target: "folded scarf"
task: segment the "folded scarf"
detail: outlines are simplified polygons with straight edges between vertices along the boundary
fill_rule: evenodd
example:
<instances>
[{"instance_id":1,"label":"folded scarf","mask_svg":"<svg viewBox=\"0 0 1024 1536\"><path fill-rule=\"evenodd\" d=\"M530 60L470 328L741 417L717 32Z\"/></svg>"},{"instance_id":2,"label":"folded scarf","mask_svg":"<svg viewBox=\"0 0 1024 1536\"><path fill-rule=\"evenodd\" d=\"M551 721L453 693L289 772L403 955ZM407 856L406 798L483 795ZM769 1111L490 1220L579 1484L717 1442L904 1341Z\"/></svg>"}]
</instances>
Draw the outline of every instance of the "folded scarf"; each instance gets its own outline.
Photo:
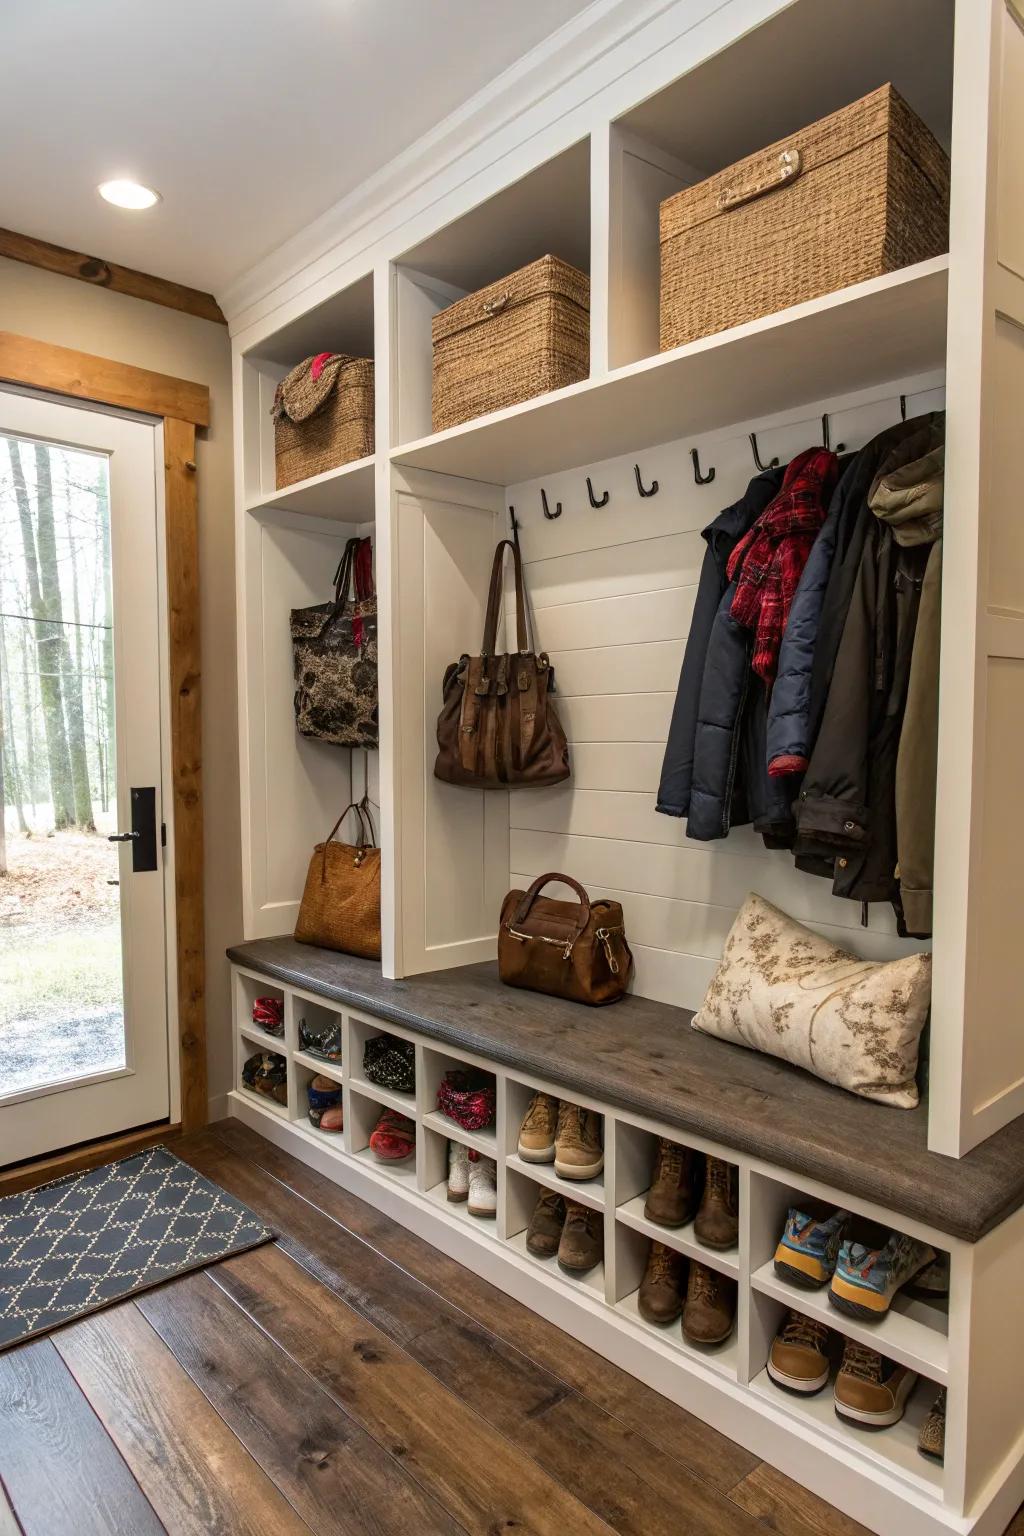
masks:
<instances>
[{"instance_id":1,"label":"folded scarf","mask_svg":"<svg viewBox=\"0 0 1024 1536\"><path fill-rule=\"evenodd\" d=\"M728 579L737 583L730 611L735 623L754 632L752 668L770 689L777 672L780 647L795 592L812 547L826 515L829 501L838 479L837 454L819 447L800 453L788 465L780 491L733 550L727 569Z\"/></svg>"}]
</instances>

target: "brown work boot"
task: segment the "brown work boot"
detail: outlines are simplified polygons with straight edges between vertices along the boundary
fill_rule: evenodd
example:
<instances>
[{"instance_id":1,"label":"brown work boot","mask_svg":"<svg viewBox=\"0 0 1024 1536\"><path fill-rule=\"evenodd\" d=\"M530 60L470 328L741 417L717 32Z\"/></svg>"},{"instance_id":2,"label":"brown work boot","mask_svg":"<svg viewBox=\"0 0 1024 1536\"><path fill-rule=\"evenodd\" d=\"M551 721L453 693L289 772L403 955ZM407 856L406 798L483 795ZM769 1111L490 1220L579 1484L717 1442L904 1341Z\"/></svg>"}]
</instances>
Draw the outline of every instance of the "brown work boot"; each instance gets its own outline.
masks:
<instances>
[{"instance_id":1,"label":"brown work boot","mask_svg":"<svg viewBox=\"0 0 1024 1536\"><path fill-rule=\"evenodd\" d=\"M641 1317L652 1324L666 1325L675 1321L682 1312L686 1262L683 1256L658 1241L652 1241L643 1278L638 1291L638 1307Z\"/></svg>"},{"instance_id":2,"label":"brown work boot","mask_svg":"<svg viewBox=\"0 0 1024 1536\"><path fill-rule=\"evenodd\" d=\"M562 1100L559 1105L555 1145L554 1167L557 1174L565 1179L586 1180L597 1178L602 1171L604 1161L601 1143L601 1116L596 1112Z\"/></svg>"},{"instance_id":3,"label":"brown work boot","mask_svg":"<svg viewBox=\"0 0 1024 1536\"><path fill-rule=\"evenodd\" d=\"M701 1345L719 1344L729 1337L734 1327L736 1308L737 1286L735 1281L696 1261L690 1260L686 1299L682 1320L682 1331L688 1342Z\"/></svg>"},{"instance_id":4,"label":"brown work boot","mask_svg":"<svg viewBox=\"0 0 1024 1536\"><path fill-rule=\"evenodd\" d=\"M565 1220L565 1202L563 1197L554 1190L541 1189L527 1230L526 1246L530 1253L540 1257L550 1257L557 1253Z\"/></svg>"},{"instance_id":5,"label":"brown work boot","mask_svg":"<svg viewBox=\"0 0 1024 1536\"><path fill-rule=\"evenodd\" d=\"M707 1160L705 1186L694 1226L695 1237L712 1249L728 1249L735 1246L738 1240L738 1168L722 1160L708 1156Z\"/></svg>"},{"instance_id":6,"label":"brown work boot","mask_svg":"<svg viewBox=\"0 0 1024 1536\"><path fill-rule=\"evenodd\" d=\"M558 1101L549 1094L538 1092L533 1095L521 1125L518 1138L518 1154L525 1162L546 1163L553 1161L555 1154L555 1133L558 1116Z\"/></svg>"},{"instance_id":7,"label":"brown work boot","mask_svg":"<svg viewBox=\"0 0 1024 1536\"><path fill-rule=\"evenodd\" d=\"M671 1228L681 1227L693 1218L697 1205L696 1153L667 1139L659 1138L650 1188L645 1201L644 1214L648 1219L660 1225Z\"/></svg>"},{"instance_id":8,"label":"brown work boot","mask_svg":"<svg viewBox=\"0 0 1024 1536\"><path fill-rule=\"evenodd\" d=\"M566 1217L558 1248L558 1262L565 1269L574 1273L587 1272L603 1259L603 1218L600 1212L567 1199L565 1203Z\"/></svg>"}]
</instances>

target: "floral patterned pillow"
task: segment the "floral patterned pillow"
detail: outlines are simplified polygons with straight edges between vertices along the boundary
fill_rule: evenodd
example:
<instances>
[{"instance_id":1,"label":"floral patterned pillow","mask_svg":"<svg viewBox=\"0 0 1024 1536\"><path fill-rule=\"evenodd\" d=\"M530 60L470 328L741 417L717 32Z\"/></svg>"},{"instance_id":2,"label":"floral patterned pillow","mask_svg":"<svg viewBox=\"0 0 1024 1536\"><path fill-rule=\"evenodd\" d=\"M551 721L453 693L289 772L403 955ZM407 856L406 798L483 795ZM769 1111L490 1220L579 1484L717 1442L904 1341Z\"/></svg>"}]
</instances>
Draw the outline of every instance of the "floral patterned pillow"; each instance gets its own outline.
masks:
<instances>
[{"instance_id":1,"label":"floral patterned pillow","mask_svg":"<svg viewBox=\"0 0 1024 1536\"><path fill-rule=\"evenodd\" d=\"M912 1108L919 1102L916 1075L920 1037L930 1006L931 956L921 953L884 963L863 960L817 935L756 894L750 894L741 909L727 939L721 962L691 1026L695 1029L783 1059L855 1094L897 1107Z\"/></svg>"}]
</instances>

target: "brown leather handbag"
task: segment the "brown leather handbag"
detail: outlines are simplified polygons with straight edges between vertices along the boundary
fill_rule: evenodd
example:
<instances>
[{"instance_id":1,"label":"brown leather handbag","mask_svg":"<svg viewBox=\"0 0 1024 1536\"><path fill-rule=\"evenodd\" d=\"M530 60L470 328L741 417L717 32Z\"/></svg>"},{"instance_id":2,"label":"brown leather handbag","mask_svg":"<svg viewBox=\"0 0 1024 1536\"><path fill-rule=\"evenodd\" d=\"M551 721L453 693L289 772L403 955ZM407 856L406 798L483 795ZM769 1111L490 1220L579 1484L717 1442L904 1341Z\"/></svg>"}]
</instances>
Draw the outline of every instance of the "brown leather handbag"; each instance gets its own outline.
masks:
<instances>
[{"instance_id":1,"label":"brown leather handbag","mask_svg":"<svg viewBox=\"0 0 1024 1536\"><path fill-rule=\"evenodd\" d=\"M381 883L380 852L375 843L367 797L362 802L350 804L339 817L326 842L316 845L310 862L294 935L299 941L366 958L381 958ZM359 824L358 843L354 846L333 840L348 811L355 811Z\"/></svg>"},{"instance_id":2,"label":"brown leather handbag","mask_svg":"<svg viewBox=\"0 0 1024 1536\"><path fill-rule=\"evenodd\" d=\"M450 783L487 789L552 785L570 777L567 741L551 699L553 675L546 653L534 654L529 645L522 563L518 544L503 539L497 546L493 561L481 656L464 655L446 669L442 687L443 703L437 726L438 753L434 769L435 777ZM495 655L495 648L502 593L504 549L513 551L516 593L517 652Z\"/></svg>"},{"instance_id":3,"label":"brown leather handbag","mask_svg":"<svg viewBox=\"0 0 1024 1536\"><path fill-rule=\"evenodd\" d=\"M498 939L499 978L505 983L592 1005L611 1003L623 996L633 971L633 958L625 937L622 907L618 902L602 900L592 903L583 887L569 875L548 872L536 879L527 891L511 890L502 905ZM577 892L579 902L557 900L538 894L550 882L562 882Z\"/></svg>"}]
</instances>

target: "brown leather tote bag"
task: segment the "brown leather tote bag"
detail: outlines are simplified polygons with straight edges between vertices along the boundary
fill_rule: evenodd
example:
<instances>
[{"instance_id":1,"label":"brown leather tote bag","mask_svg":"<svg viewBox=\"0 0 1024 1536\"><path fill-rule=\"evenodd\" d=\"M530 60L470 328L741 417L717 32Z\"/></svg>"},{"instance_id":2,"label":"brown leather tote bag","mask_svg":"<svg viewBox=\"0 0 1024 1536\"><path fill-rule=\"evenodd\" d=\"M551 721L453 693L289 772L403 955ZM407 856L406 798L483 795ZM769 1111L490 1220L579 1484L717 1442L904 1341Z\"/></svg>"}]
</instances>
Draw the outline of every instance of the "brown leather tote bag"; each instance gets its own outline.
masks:
<instances>
[{"instance_id":1,"label":"brown leather tote bag","mask_svg":"<svg viewBox=\"0 0 1024 1536\"><path fill-rule=\"evenodd\" d=\"M381 881L380 852L375 845L372 821L365 797L363 802L350 804L338 819L326 842L316 845L310 862L294 935L299 941L366 958L379 959L381 954ZM357 845L333 841L348 811L355 811L359 827Z\"/></svg>"},{"instance_id":2,"label":"brown leather tote bag","mask_svg":"<svg viewBox=\"0 0 1024 1536\"><path fill-rule=\"evenodd\" d=\"M548 872L534 881L527 891L511 890L502 905L498 939L499 977L504 983L592 1005L615 1002L624 995L633 970L633 958L625 937L622 907L618 902L601 900L592 903L583 887L569 875ZM540 896L543 887L550 882L562 882L577 892L579 903Z\"/></svg>"},{"instance_id":3,"label":"brown leather tote bag","mask_svg":"<svg viewBox=\"0 0 1024 1536\"><path fill-rule=\"evenodd\" d=\"M518 544L503 539L497 546L493 561L481 655L462 657L446 669L443 684L443 704L437 727L438 753L434 769L435 777L450 783L487 789L556 784L570 776L567 740L551 700L552 672L546 653L534 654L529 645L522 563ZM517 652L498 655L494 654L501 601L504 551L511 548L515 567Z\"/></svg>"}]
</instances>

